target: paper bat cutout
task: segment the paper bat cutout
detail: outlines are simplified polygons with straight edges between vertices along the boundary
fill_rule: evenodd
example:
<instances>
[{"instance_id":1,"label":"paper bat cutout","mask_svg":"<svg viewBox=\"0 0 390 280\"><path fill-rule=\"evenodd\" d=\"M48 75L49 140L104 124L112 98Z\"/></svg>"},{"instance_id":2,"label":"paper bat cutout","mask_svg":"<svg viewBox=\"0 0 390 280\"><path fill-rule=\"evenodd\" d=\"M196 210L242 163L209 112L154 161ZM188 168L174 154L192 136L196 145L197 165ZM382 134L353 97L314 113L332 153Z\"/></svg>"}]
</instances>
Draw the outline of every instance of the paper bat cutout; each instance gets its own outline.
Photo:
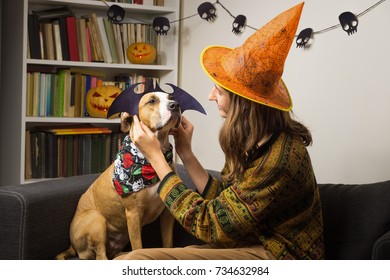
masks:
<instances>
[{"instance_id":1,"label":"paper bat cutout","mask_svg":"<svg viewBox=\"0 0 390 280\"><path fill-rule=\"evenodd\" d=\"M152 92L166 92L161 89L157 82L154 87L153 83L147 83L145 91L142 93L135 93L135 88L142 83L137 83L124 90L121 94L118 95L113 102L110 107L107 114L107 118L117 113L126 112L133 116L138 114L139 108L138 110L139 103L142 97L146 94ZM206 112L200 103L192 96L188 93L182 89L172 84L166 83L173 88L173 93L167 93L172 95L173 99L178 103L182 113L186 110L194 110L206 115Z\"/></svg>"}]
</instances>

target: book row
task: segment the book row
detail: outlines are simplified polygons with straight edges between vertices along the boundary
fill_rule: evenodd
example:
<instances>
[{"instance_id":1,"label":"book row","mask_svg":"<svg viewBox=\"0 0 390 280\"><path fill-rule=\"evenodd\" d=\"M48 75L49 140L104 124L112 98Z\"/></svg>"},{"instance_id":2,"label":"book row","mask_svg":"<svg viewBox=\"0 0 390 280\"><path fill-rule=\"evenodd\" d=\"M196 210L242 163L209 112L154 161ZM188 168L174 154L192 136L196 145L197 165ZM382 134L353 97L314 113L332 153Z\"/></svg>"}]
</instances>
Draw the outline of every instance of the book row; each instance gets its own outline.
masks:
<instances>
[{"instance_id":1,"label":"book row","mask_svg":"<svg viewBox=\"0 0 390 280\"><path fill-rule=\"evenodd\" d=\"M58 135L54 133L40 131L34 132L26 131L26 157L25 161L26 167L25 179L40 178L53 178L98 173L104 171L114 160L116 155L126 134L120 133L114 133L110 134L107 130L96 134L80 134Z\"/></svg>"},{"instance_id":2,"label":"book row","mask_svg":"<svg viewBox=\"0 0 390 280\"><path fill-rule=\"evenodd\" d=\"M50 17L50 13L34 12L28 15L28 58L64 61L99 62L108 63L131 64L126 55L128 46L133 43L144 42L152 45L159 51L159 40L151 24L133 23L122 23L114 24L108 20L107 16L98 16L94 13L82 16L75 16L70 10L66 9L60 17L61 12L56 9L56 13L53 12L53 17Z\"/></svg>"},{"instance_id":3,"label":"book row","mask_svg":"<svg viewBox=\"0 0 390 280\"><path fill-rule=\"evenodd\" d=\"M140 5L153 3L153 5L158 6L164 6L164 0L108 0L107 2L124 3L134 4L138 4Z\"/></svg>"},{"instance_id":4,"label":"book row","mask_svg":"<svg viewBox=\"0 0 390 280\"><path fill-rule=\"evenodd\" d=\"M136 74L116 76L114 81L104 81L102 77L97 72L94 76L94 72L90 73L79 68L70 68L68 69L55 69L54 72L46 72L32 71L27 73L26 116L37 117L89 117L86 104L86 97L90 89L106 85L113 85L123 90L135 83L145 83L147 79L152 79L158 81L158 78L146 77L142 75ZM137 90L142 90L142 87Z\"/></svg>"}]
</instances>

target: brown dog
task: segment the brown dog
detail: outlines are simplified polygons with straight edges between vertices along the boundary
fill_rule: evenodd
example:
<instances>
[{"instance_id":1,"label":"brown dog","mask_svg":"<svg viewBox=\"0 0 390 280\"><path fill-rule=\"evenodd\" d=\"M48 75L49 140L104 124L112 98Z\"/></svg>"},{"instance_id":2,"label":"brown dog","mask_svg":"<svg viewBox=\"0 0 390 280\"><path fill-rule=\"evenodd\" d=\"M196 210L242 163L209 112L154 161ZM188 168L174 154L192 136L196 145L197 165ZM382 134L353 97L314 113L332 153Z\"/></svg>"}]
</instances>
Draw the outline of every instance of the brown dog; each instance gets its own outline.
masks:
<instances>
[{"instance_id":1,"label":"brown dog","mask_svg":"<svg viewBox=\"0 0 390 280\"><path fill-rule=\"evenodd\" d=\"M117 160L100 175L80 198L75 215L70 226L70 235L71 245L69 249L57 255L55 259L66 259L77 255L81 259L112 259L121 252L129 241L133 250L142 248L141 231L143 226L152 222L160 216L163 247L172 247L173 239L172 235L174 220L157 194L158 183L154 183L158 178L151 178L150 167L146 168L139 166L135 168L130 166L129 162L145 163L145 159L132 142L133 136L133 125L129 114L125 113L122 116L122 130L129 131L129 135L125 139L122 149L118 154ZM147 125L157 136L160 141L163 152L172 152L169 142L169 131L180 123L181 114L178 103L172 100L168 93L160 92L152 92L144 95L141 99L139 105L139 119ZM131 170L138 170L135 174L121 173L122 169ZM129 155L124 155L125 150L137 156L128 160ZM139 177L140 171L147 174L148 180ZM149 181L147 187L141 185L143 181Z\"/></svg>"}]
</instances>

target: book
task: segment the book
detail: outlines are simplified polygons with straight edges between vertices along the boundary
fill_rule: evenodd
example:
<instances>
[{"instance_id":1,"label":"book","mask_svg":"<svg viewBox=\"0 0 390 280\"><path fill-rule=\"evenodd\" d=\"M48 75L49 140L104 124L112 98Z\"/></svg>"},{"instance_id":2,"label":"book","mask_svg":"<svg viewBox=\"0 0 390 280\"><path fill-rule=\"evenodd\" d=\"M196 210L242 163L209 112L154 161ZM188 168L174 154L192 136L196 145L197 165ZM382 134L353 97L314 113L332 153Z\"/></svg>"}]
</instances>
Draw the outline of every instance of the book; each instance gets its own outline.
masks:
<instances>
[{"instance_id":1,"label":"book","mask_svg":"<svg viewBox=\"0 0 390 280\"><path fill-rule=\"evenodd\" d=\"M117 51L118 55L118 59L120 64L124 64L124 57L122 40L121 35L120 28L120 24L113 24L114 35L116 46Z\"/></svg>"},{"instance_id":2,"label":"book","mask_svg":"<svg viewBox=\"0 0 390 280\"><path fill-rule=\"evenodd\" d=\"M33 96L34 88L33 75L31 72L27 72L27 88L26 107L26 116L33 116Z\"/></svg>"},{"instance_id":3,"label":"book","mask_svg":"<svg viewBox=\"0 0 390 280\"><path fill-rule=\"evenodd\" d=\"M52 114L51 107L52 109L52 96L51 92L52 82L52 78L53 74L47 73L46 75L45 84L46 95L45 93L46 100L46 104L45 102L46 107L45 112L45 116L51 116Z\"/></svg>"},{"instance_id":4,"label":"book","mask_svg":"<svg viewBox=\"0 0 390 280\"><path fill-rule=\"evenodd\" d=\"M50 94L50 116L54 117L55 115L55 108L58 101L58 75L56 74L49 74L51 75Z\"/></svg>"},{"instance_id":5,"label":"book","mask_svg":"<svg viewBox=\"0 0 390 280\"><path fill-rule=\"evenodd\" d=\"M65 77L66 69L60 69L58 73L58 77L57 94L57 99L54 106L54 116L59 117L63 117L64 115L64 106L65 86Z\"/></svg>"},{"instance_id":6,"label":"book","mask_svg":"<svg viewBox=\"0 0 390 280\"><path fill-rule=\"evenodd\" d=\"M76 98L75 80L75 75L70 74L70 93L69 110L68 117L75 117Z\"/></svg>"},{"instance_id":7,"label":"book","mask_svg":"<svg viewBox=\"0 0 390 280\"><path fill-rule=\"evenodd\" d=\"M37 10L33 10L32 13L33 14L37 17L39 21L46 21L56 19L60 17L70 16L73 15L73 11L66 6L60 6L62 7L50 8L52 9Z\"/></svg>"},{"instance_id":8,"label":"book","mask_svg":"<svg viewBox=\"0 0 390 280\"><path fill-rule=\"evenodd\" d=\"M97 62L104 62L105 57L104 56L102 43L100 37L98 25L97 26L96 14L93 13L86 17L86 19L88 24L87 25L89 29L91 47L92 47L94 61Z\"/></svg>"},{"instance_id":9,"label":"book","mask_svg":"<svg viewBox=\"0 0 390 280\"><path fill-rule=\"evenodd\" d=\"M89 30L87 26L86 25L86 39L87 49L88 61L92 62L93 60L92 54L91 39ZM87 25L87 23L85 24Z\"/></svg>"},{"instance_id":10,"label":"book","mask_svg":"<svg viewBox=\"0 0 390 280\"><path fill-rule=\"evenodd\" d=\"M61 61L63 60L62 49L60 31L60 27L59 22L60 21L56 20L54 21L53 22L53 32L55 51L55 59L59 61Z\"/></svg>"},{"instance_id":11,"label":"book","mask_svg":"<svg viewBox=\"0 0 390 280\"><path fill-rule=\"evenodd\" d=\"M107 63L107 58L105 53L101 35L99 29L98 21L97 16L95 13L92 13L92 17L93 27L96 32L97 42L97 44L99 48L99 60L103 62Z\"/></svg>"},{"instance_id":12,"label":"book","mask_svg":"<svg viewBox=\"0 0 390 280\"><path fill-rule=\"evenodd\" d=\"M124 63L129 64L130 62L127 56L127 48L129 47L128 32L128 24L125 23L120 25L121 31L122 40L123 46L124 59Z\"/></svg>"},{"instance_id":13,"label":"book","mask_svg":"<svg viewBox=\"0 0 390 280\"><path fill-rule=\"evenodd\" d=\"M103 17L97 17L96 20L97 20L98 28L99 33L101 38L103 49L103 50L105 57L106 60L104 61L107 63L112 63L113 61L111 53L107 35L105 28Z\"/></svg>"},{"instance_id":14,"label":"book","mask_svg":"<svg viewBox=\"0 0 390 280\"><path fill-rule=\"evenodd\" d=\"M64 176L63 171L63 161L64 157L63 154L64 136L57 136L57 173L57 177L62 177Z\"/></svg>"},{"instance_id":15,"label":"book","mask_svg":"<svg viewBox=\"0 0 390 280\"><path fill-rule=\"evenodd\" d=\"M75 16L68 16L70 17L66 17L66 23L68 39L69 60L72 61L80 61L78 49L77 29L76 18Z\"/></svg>"},{"instance_id":16,"label":"book","mask_svg":"<svg viewBox=\"0 0 390 280\"><path fill-rule=\"evenodd\" d=\"M53 178L57 177L57 166L58 158L57 160L58 155L57 142L57 137L52 134L48 133L50 134L45 134L46 139L45 144L45 178Z\"/></svg>"},{"instance_id":17,"label":"book","mask_svg":"<svg viewBox=\"0 0 390 280\"><path fill-rule=\"evenodd\" d=\"M93 134L109 134L113 132L109 128L103 127L94 127L82 125L77 126L77 125L73 126L56 127L46 128L42 129L47 132L49 132L55 135L74 135Z\"/></svg>"},{"instance_id":18,"label":"book","mask_svg":"<svg viewBox=\"0 0 390 280\"><path fill-rule=\"evenodd\" d=\"M45 133L39 132L33 132L35 133L30 133L31 143L31 177L34 178L44 178L45 174Z\"/></svg>"},{"instance_id":19,"label":"book","mask_svg":"<svg viewBox=\"0 0 390 280\"><path fill-rule=\"evenodd\" d=\"M153 5L158 6L164 6L165 5L164 0L154 0L153 3Z\"/></svg>"},{"instance_id":20,"label":"book","mask_svg":"<svg viewBox=\"0 0 390 280\"><path fill-rule=\"evenodd\" d=\"M82 101L82 97L84 96L82 92L82 80L83 78L81 74L77 73L74 76L74 87L75 95L74 99L75 106L74 113L74 117L82 117L83 113L83 111L81 106Z\"/></svg>"},{"instance_id":21,"label":"book","mask_svg":"<svg viewBox=\"0 0 390 280\"><path fill-rule=\"evenodd\" d=\"M128 32L129 33L128 40L129 45L134 44L132 43L136 43L135 26L135 24L133 23L129 23L129 27Z\"/></svg>"},{"instance_id":22,"label":"book","mask_svg":"<svg viewBox=\"0 0 390 280\"><path fill-rule=\"evenodd\" d=\"M39 90L39 111L38 116L42 117L46 116L46 100L47 100L46 96L47 92L46 87L46 73L40 73Z\"/></svg>"},{"instance_id":23,"label":"book","mask_svg":"<svg viewBox=\"0 0 390 280\"><path fill-rule=\"evenodd\" d=\"M63 60L68 61L70 60L69 55L68 37L67 28L66 17L61 17L58 19L60 31L60 36L61 46L62 56Z\"/></svg>"},{"instance_id":24,"label":"book","mask_svg":"<svg viewBox=\"0 0 390 280\"><path fill-rule=\"evenodd\" d=\"M41 73L39 72L34 72L32 73L33 77L33 88L32 105L33 111L32 116L39 116L39 104L40 90L40 77Z\"/></svg>"},{"instance_id":25,"label":"book","mask_svg":"<svg viewBox=\"0 0 390 280\"><path fill-rule=\"evenodd\" d=\"M83 168L82 166L83 173L81 174L88 174L92 173L91 169L92 151L91 152L92 144L92 138L91 134L88 134L83 137L83 153L84 151L83 158L84 158L83 163Z\"/></svg>"},{"instance_id":26,"label":"book","mask_svg":"<svg viewBox=\"0 0 390 280\"><path fill-rule=\"evenodd\" d=\"M42 58L41 54L40 35L38 16L33 14L28 14L28 37L29 41L30 57L33 59L40 59Z\"/></svg>"},{"instance_id":27,"label":"book","mask_svg":"<svg viewBox=\"0 0 390 280\"><path fill-rule=\"evenodd\" d=\"M25 139L25 177L26 179L30 179L32 178L31 159L31 139L30 130L26 130Z\"/></svg>"},{"instance_id":28,"label":"book","mask_svg":"<svg viewBox=\"0 0 390 280\"><path fill-rule=\"evenodd\" d=\"M73 144L73 135L69 135L65 137L66 141L65 151L66 155L66 162L64 162L65 172L65 176L73 176L73 154L74 156L73 149L74 145Z\"/></svg>"},{"instance_id":29,"label":"book","mask_svg":"<svg viewBox=\"0 0 390 280\"><path fill-rule=\"evenodd\" d=\"M91 76L89 75L85 75L85 87L83 99L83 104L84 102L83 109L83 116L88 117L88 113L86 107L86 96L91 87Z\"/></svg>"},{"instance_id":30,"label":"book","mask_svg":"<svg viewBox=\"0 0 390 280\"><path fill-rule=\"evenodd\" d=\"M72 74L78 73L84 75L88 75L100 77L104 78L105 76L105 72L84 68L74 67L70 67L69 69Z\"/></svg>"},{"instance_id":31,"label":"book","mask_svg":"<svg viewBox=\"0 0 390 280\"><path fill-rule=\"evenodd\" d=\"M100 172L98 170L99 163L98 162L99 155L101 152L99 149L99 144L98 135L91 135L91 173L96 173Z\"/></svg>"},{"instance_id":32,"label":"book","mask_svg":"<svg viewBox=\"0 0 390 280\"><path fill-rule=\"evenodd\" d=\"M42 24L44 47L44 58L50 60L55 60L54 38L53 31L53 24L51 23L44 23Z\"/></svg>"},{"instance_id":33,"label":"book","mask_svg":"<svg viewBox=\"0 0 390 280\"><path fill-rule=\"evenodd\" d=\"M92 27L92 23L90 19L87 19L86 21L86 25L89 42L90 50L90 55L92 59L93 62L98 61L98 57L96 47L94 41L94 37Z\"/></svg>"},{"instance_id":34,"label":"book","mask_svg":"<svg viewBox=\"0 0 390 280\"><path fill-rule=\"evenodd\" d=\"M142 24L138 23L136 24L135 25L135 41L136 43L145 42L144 38L142 37L144 37L142 33Z\"/></svg>"},{"instance_id":35,"label":"book","mask_svg":"<svg viewBox=\"0 0 390 280\"><path fill-rule=\"evenodd\" d=\"M77 21L78 33L79 47L79 51L80 61L87 62L91 62L91 60L89 60L88 49L87 40L86 23L84 18L79 18L75 21Z\"/></svg>"},{"instance_id":36,"label":"book","mask_svg":"<svg viewBox=\"0 0 390 280\"><path fill-rule=\"evenodd\" d=\"M70 116L71 98L71 74L69 69L65 69L63 70L64 74L64 78L63 93L63 115L64 117L68 117Z\"/></svg>"},{"instance_id":37,"label":"book","mask_svg":"<svg viewBox=\"0 0 390 280\"><path fill-rule=\"evenodd\" d=\"M118 53L117 52L115 40L113 27L111 22L105 17L104 16L103 20L107 37L108 42L112 59L113 63L119 63Z\"/></svg>"}]
</instances>

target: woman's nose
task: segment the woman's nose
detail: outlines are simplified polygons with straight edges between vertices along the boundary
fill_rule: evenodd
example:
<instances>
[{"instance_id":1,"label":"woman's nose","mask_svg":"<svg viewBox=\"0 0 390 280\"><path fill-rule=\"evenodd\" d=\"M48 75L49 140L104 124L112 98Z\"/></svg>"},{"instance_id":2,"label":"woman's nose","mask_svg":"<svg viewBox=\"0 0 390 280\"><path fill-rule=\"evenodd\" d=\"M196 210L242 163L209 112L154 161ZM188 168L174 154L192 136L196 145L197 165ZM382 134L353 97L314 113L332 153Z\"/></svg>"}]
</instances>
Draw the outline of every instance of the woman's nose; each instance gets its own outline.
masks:
<instances>
[{"instance_id":1,"label":"woman's nose","mask_svg":"<svg viewBox=\"0 0 390 280\"><path fill-rule=\"evenodd\" d=\"M214 86L213 88L210 92L208 97L209 101L213 101L216 100L216 96L215 91L216 93L216 89Z\"/></svg>"}]
</instances>

